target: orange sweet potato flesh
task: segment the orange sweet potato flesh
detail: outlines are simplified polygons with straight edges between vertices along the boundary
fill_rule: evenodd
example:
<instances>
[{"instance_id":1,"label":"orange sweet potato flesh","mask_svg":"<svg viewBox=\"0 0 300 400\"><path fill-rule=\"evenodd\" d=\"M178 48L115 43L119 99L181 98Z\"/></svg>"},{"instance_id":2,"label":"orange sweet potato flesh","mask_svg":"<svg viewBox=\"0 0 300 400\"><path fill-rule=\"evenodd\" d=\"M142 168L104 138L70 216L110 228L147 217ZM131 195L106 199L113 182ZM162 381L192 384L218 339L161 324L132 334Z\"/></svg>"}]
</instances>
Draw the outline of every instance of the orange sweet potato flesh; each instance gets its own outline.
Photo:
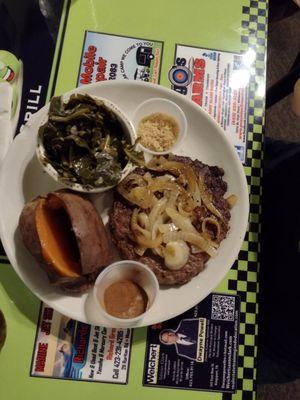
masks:
<instances>
[{"instance_id":1,"label":"orange sweet potato flesh","mask_svg":"<svg viewBox=\"0 0 300 400\"><path fill-rule=\"evenodd\" d=\"M50 192L46 197L39 197L26 204L20 216L19 227L24 244L46 272L51 282L70 292L82 292L91 286L101 270L111 262L110 244L103 223L94 206L89 200L69 191Z\"/></svg>"},{"instance_id":2,"label":"orange sweet potato flesh","mask_svg":"<svg viewBox=\"0 0 300 400\"><path fill-rule=\"evenodd\" d=\"M55 208L49 207L45 199L41 199L37 206L35 215L37 231L42 250L43 257L47 264L51 265L58 275L68 277L79 277L81 272L80 257L77 245L76 240L70 229L68 222L68 218L63 209L62 204L61 207Z\"/></svg>"}]
</instances>

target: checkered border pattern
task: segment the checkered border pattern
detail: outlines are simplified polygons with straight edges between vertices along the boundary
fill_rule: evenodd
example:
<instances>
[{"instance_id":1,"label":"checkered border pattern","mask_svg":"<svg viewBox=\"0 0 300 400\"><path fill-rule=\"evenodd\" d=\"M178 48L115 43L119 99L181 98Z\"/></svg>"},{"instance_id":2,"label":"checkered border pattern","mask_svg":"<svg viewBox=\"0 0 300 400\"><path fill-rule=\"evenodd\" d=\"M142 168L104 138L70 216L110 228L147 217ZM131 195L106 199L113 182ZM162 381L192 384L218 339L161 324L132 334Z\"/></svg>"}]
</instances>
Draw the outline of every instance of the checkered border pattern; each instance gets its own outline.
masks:
<instances>
[{"instance_id":1,"label":"checkered border pattern","mask_svg":"<svg viewBox=\"0 0 300 400\"><path fill-rule=\"evenodd\" d=\"M243 7L243 15L241 40L243 53L253 48L256 54L256 58L251 70L249 93L248 131L247 154L245 168L250 198L250 213L248 229L243 245L238 258L230 272L228 282L228 290L240 296L241 301L240 325L237 390L235 394L223 394L223 400L255 400L255 392L257 340L258 329L257 322L258 308L257 299L258 289L257 276L259 265L258 255L260 248L259 242L260 232L260 226L259 217L261 209L260 203L262 170L262 155L264 116L265 74L265 52L267 37L268 0L251 0L248 6Z\"/></svg>"}]
</instances>

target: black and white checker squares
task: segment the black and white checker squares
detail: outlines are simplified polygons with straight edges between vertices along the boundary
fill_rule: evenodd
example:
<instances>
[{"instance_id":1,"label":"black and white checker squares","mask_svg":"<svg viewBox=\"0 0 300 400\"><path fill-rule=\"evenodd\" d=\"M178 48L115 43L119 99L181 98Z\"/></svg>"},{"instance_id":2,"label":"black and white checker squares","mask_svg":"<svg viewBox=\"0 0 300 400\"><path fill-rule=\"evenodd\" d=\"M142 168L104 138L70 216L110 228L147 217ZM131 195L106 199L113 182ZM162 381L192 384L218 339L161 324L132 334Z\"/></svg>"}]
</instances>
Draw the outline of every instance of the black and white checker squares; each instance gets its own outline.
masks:
<instances>
[{"instance_id":1,"label":"black and white checker squares","mask_svg":"<svg viewBox=\"0 0 300 400\"><path fill-rule=\"evenodd\" d=\"M228 291L239 295L241 299L240 325L237 392L233 394L223 394L223 400L255 400L255 392L257 341L258 328L257 323L258 306L257 301L258 284L257 277L259 265L260 215L260 209L263 145L264 111L265 79L265 66L268 4L268 0L250 0L248 6L243 7L242 33L241 37L242 53L252 48L256 55L255 63L251 69L251 74L249 90L248 137L245 170L247 178L250 200L250 210L248 230L238 258L230 272L228 282Z\"/></svg>"}]
</instances>

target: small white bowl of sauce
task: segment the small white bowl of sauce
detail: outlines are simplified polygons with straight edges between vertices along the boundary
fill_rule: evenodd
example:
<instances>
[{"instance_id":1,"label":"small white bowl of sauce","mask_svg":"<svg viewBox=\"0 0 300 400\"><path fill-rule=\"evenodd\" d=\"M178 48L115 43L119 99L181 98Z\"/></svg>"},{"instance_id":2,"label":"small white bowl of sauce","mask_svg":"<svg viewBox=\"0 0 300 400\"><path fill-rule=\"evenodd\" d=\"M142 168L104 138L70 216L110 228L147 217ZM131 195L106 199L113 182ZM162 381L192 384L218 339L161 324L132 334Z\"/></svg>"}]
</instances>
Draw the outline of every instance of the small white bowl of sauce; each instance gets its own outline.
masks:
<instances>
[{"instance_id":1,"label":"small white bowl of sauce","mask_svg":"<svg viewBox=\"0 0 300 400\"><path fill-rule=\"evenodd\" d=\"M101 272L95 282L93 293L95 303L97 304L100 312L117 327L129 327L137 321L143 318L150 310L156 301L159 291L159 285L155 274L145 265L139 262L128 260L124 260L113 263Z\"/></svg>"},{"instance_id":2,"label":"small white bowl of sauce","mask_svg":"<svg viewBox=\"0 0 300 400\"><path fill-rule=\"evenodd\" d=\"M139 105L134 114L133 118L133 122L140 149L147 153L154 155L165 155L178 149L182 143L187 133L187 120L185 115L181 108L176 103L164 98L150 98Z\"/></svg>"}]
</instances>

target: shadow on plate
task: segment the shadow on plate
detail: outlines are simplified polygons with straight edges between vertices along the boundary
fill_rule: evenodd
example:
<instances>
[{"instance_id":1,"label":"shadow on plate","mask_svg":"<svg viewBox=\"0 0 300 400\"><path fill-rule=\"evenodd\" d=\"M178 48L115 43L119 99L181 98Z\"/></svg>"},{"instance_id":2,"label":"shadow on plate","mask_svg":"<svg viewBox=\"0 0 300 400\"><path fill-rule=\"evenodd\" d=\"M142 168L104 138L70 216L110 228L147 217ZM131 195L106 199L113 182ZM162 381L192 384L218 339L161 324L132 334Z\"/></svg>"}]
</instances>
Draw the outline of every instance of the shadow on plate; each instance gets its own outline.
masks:
<instances>
[{"instance_id":1,"label":"shadow on plate","mask_svg":"<svg viewBox=\"0 0 300 400\"><path fill-rule=\"evenodd\" d=\"M42 296L47 298L50 301L55 301L65 296L65 293L55 286L51 285L45 272L38 264L30 254L23 244L19 230L17 229L14 236L15 246L15 256L17 264L21 273L23 277L29 281L33 291ZM76 297L80 296L80 294L69 294L70 297Z\"/></svg>"},{"instance_id":2,"label":"shadow on plate","mask_svg":"<svg viewBox=\"0 0 300 400\"><path fill-rule=\"evenodd\" d=\"M35 154L34 154L32 158L28 163L25 169L23 177L22 189L24 197L25 203L37 196L40 195L63 188L63 186L54 181L42 168Z\"/></svg>"}]
</instances>

